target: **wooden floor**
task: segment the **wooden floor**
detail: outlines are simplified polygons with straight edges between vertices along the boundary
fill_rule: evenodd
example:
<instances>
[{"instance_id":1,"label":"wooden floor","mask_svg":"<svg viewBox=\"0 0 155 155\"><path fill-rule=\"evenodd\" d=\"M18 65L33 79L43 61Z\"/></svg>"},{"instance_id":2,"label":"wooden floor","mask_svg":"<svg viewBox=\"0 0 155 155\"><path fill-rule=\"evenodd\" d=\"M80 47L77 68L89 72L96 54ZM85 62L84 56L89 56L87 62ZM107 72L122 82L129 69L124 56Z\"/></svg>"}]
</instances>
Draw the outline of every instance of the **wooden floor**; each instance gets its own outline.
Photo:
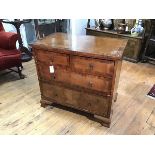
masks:
<instances>
[{"instance_id":1,"label":"wooden floor","mask_svg":"<svg viewBox=\"0 0 155 155\"><path fill-rule=\"evenodd\" d=\"M110 128L103 127L98 123L94 121L89 119L84 115L77 114L72 111L68 111L61 109L57 107L52 108L50 107L44 108L40 107L40 92L34 62L33 60L23 64L24 68L23 73L28 77L22 80L18 80L18 76L14 73L8 74L4 76L0 76L0 134L10 134L17 135L34 134L38 135L43 134L47 135L52 134L58 134L62 135L75 134L86 135L90 134L94 135L99 134L135 134L133 135L142 134L155 134L155 101L145 96L155 82L155 66L150 64L134 63L123 61L122 69L121 74L118 91L118 97L117 101L114 105L114 111L112 119L112 123Z\"/></svg>"}]
</instances>

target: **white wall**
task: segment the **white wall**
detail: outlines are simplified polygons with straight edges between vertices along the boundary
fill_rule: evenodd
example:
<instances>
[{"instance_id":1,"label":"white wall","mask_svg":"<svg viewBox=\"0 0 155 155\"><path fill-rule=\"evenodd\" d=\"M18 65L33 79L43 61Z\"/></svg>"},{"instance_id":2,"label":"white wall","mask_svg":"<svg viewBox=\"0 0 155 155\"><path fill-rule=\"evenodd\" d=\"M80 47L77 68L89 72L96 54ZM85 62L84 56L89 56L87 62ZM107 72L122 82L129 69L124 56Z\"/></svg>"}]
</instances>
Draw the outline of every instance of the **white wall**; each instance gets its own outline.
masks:
<instances>
[{"instance_id":1,"label":"white wall","mask_svg":"<svg viewBox=\"0 0 155 155\"><path fill-rule=\"evenodd\" d=\"M86 28L87 27L87 23L88 19L71 19L71 25L70 23L71 28L71 32L72 34L81 35L85 35L86 33L85 27ZM93 19L90 20L90 25L93 26L95 25L95 23Z\"/></svg>"}]
</instances>

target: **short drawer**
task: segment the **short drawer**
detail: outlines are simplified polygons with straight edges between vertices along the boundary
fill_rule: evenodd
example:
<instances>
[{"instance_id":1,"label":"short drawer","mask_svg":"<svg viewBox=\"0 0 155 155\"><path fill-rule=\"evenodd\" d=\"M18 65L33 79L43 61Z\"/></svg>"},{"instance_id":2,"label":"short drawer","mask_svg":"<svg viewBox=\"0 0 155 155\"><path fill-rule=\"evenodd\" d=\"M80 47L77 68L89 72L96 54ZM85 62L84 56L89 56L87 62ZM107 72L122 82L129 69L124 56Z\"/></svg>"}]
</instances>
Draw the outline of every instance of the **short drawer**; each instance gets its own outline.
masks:
<instances>
[{"instance_id":1,"label":"short drawer","mask_svg":"<svg viewBox=\"0 0 155 155\"><path fill-rule=\"evenodd\" d=\"M50 52L39 50L35 53L37 53L36 56L37 54L37 58L40 62L56 65L69 66L69 56L66 54L60 53Z\"/></svg>"},{"instance_id":2,"label":"short drawer","mask_svg":"<svg viewBox=\"0 0 155 155\"><path fill-rule=\"evenodd\" d=\"M101 77L103 78L97 77L99 76L88 75L84 75L73 72L70 72L64 69L62 69L58 68L57 70L56 68L55 75L55 80L58 81L59 81L73 85L74 85L82 87L93 90L107 93L111 91L112 80L109 78Z\"/></svg>"},{"instance_id":3,"label":"short drawer","mask_svg":"<svg viewBox=\"0 0 155 155\"><path fill-rule=\"evenodd\" d=\"M73 69L80 70L78 71L86 72L92 74L90 73L105 75L109 76L113 76L114 70L114 62L112 61L104 60L89 58L75 56L71 58Z\"/></svg>"}]
</instances>

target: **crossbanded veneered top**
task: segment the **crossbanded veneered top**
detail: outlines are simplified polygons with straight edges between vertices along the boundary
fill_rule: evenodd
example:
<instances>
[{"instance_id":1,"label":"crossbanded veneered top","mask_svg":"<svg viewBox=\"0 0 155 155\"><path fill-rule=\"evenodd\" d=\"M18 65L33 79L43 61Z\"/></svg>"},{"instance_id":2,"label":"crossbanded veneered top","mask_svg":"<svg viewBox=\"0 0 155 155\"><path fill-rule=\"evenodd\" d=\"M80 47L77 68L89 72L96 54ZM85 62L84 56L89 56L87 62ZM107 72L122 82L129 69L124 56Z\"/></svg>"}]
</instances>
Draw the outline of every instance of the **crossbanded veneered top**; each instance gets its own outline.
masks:
<instances>
[{"instance_id":1,"label":"crossbanded veneered top","mask_svg":"<svg viewBox=\"0 0 155 155\"><path fill-rule=\"evenodd\" d=\"M82 56L83 55L98 57L102 58L117 59L121 59L128 40L126 39L121 39L105 37L100 37L85 35L74 35L63 33L55 33L46 37L41 40L36 41L33 45L33 48L45 49L50 51L51 50L55 50L55 52L60 52L69 53L75 55L77 54Z\"/></svg>"}]
</instances>

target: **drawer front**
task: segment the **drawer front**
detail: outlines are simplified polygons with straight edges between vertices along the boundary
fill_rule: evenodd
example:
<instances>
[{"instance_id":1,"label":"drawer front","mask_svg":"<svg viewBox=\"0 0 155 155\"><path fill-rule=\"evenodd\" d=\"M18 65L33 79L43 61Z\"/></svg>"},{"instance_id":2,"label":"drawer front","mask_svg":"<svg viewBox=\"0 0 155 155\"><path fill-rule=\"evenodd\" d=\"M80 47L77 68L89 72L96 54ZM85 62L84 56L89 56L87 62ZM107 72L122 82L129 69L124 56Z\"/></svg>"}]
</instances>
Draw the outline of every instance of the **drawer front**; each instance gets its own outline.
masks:
<instances>
[{"instance_id":1,"label":"drawer front","mask_svg":"<svg viewBox=\"0 0 155 155\"><path fill-rule=\"evenodd\" d=\"M50 73L49 65L50 67L50 65L43 63L39 62L38 64L37 62L37 66L39 77L40 78L48 81L52 79L51 78L53 77L53 74Z\"/></svg>"},{"instance_id":2,"label":"drawer front","mask_svg":"<svg viewBox=\"0 0 155 155\"><path fill-rule=\"evenodd\" d=\"M50 73L49 65L50 67L50 65L42 63L38 63L40 64L37 64L39 76L42 79L48 81L53 80L78 86L89 89L101 92L107 93L109 94L111 90L112 82L113 81L109 78L101 77L90 75L84 75L73 72L70 71L56 66L54 66L54 73Z\"/></svg>"},{"instance_id":3,"label":"drawer front","mask_svg":"<svg viewBox=\"0 0 155 155\"><path fill-rule=\"evenodd\" d=\"M111 101L109 97L105 97L104 99L104 97L96 96L92 96L91 100L90 105L89 111L94 114L95 114L106 117L108 112L108 108L110 104L111 106Z\"/></svg>"},{"instance_id":4,"label":"drawer front","mask_svg":"<svg viewBox=\"0 0 155 155\"><path fill-rule=\"evenodd\" d=\"M106 92L110 92L111 88L112 81L110 80L112 79L101 77L103 78L100 78L96 76L88 75L84 75L73 72L70 72L64 69L57 68L55 72L55 80L60 81L66 83L67 83L78 86L93 90L108 93Z\"/></svg>"},{"instance_id":5,"label":"drawer front","mask_svg":"<svg viewBox=\"0 0 155 155\"><path fill-rule=\"evenodd\" d=\"M45 97L50 98L56 102L64 105L70 105L72 107L77 107L86 111L88 111L89 103L85 98L83 94L83 93L73 90L72 90L62 87L41 82L41 87L42 95Z\"/></svg>"},{"instance_id":6,"label":"drawer front","mask_svg":"<svg viewBox=\"0 0 155 155\"><path fill-rule=\"evenodd\" d=\"M113 76L114 70L114 63L113 61L103 60L98 59L84 58L76 56L74 56L73 58L72 56L71 62L72 60L73 69L79 70L83 72L86 72L91 74L92 73L100 74L102 75Z\"/></svg>"},{"instance_id":7,"label":"drawer front","mask_svg":"<svg viewBox=\"0 0 155 155\"><path fill-rule=\"evenodd\" d=\"M63 54L62 52L62 54L58 53L43 51L39 50L38 52L37 50L37 59L41 62L47 63L53 65L51 64L56 65L69 66L69 56L67 54Z\"/></svg>"},{"instance_id":8,"label":"drawer front","mask_svg":"<svg viewBox=\"0 0 155 155\"><path fill-rule=\"evenodd\" d=\"M108 106L110 102L109 98L103 98L105 97L95 95L82 92L74 90L72 90L62 87L54 85L50 85L46 83L41 82L42 94L44 96L48 98L50 98L58 103L69 106L77 108L95 114L103 116L107 116L108 110Z\"/></svg>"}]
</instances>

